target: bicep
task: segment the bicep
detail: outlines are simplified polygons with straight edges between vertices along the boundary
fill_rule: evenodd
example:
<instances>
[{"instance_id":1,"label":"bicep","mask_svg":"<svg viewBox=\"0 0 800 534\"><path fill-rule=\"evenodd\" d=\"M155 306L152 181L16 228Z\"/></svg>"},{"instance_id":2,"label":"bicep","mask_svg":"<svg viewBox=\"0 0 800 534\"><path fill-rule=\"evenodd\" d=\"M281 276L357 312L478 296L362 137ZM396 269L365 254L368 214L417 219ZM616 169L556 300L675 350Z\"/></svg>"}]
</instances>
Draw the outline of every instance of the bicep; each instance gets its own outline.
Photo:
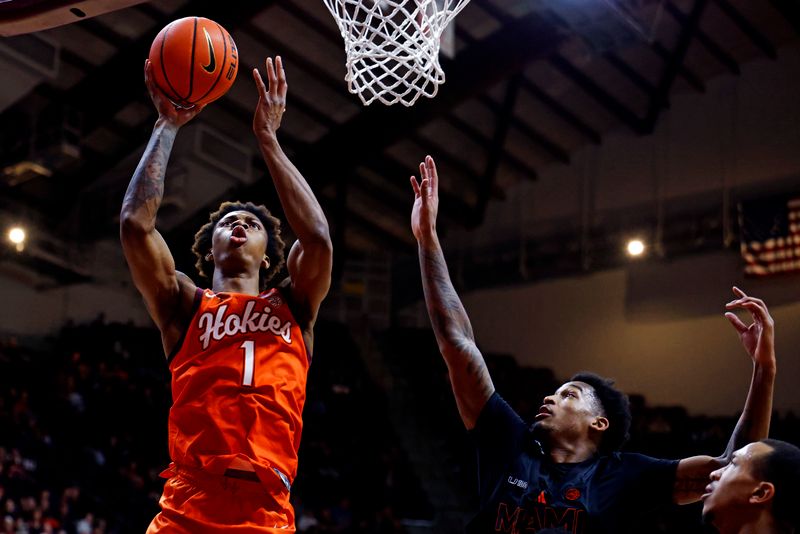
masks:
<instances>
[{"instance_id":1,"label":"bicep","mask_svg":"<svg viewBox=\"0 0 800 534\"><path fill-rule=\"evenodd\" d=\"M144 298L151 315L161 328L174 312L180 297L180 285L173 257L166 243L161 235L157 230L141 231L135 228L127 228L123 225L121 229L121 238L124 254L135 285Z\"/></svg>"},{"instance_id":2,"label":"bicep","mask_svg":"<svg viewBox=\"0 0 800 534\"><path fill-rule=\"evenodd\" d=\"M331 284L332 260L332 248L330 240L320 239L314 241L302 243L298 240L292 245L287 262L287 267L291 281L291 289L294 300L305 308L308 315L307 320L313 321L322 301L327 294Z\"/></svg>"},{"instance_id":3,"label":"bicep","mask_svg":"<svg viewBox=\"0 0 800 534\"><path fill-rule=\"evenodd\" d=\"M705 487L710 483L710 473L721 467L724 463L722 459L709 456L695 456L680 460L677 467L676 476L673 491L673 501L678 504L689 504L698 501L705 491Z\"/></svg>"}]
</instances>

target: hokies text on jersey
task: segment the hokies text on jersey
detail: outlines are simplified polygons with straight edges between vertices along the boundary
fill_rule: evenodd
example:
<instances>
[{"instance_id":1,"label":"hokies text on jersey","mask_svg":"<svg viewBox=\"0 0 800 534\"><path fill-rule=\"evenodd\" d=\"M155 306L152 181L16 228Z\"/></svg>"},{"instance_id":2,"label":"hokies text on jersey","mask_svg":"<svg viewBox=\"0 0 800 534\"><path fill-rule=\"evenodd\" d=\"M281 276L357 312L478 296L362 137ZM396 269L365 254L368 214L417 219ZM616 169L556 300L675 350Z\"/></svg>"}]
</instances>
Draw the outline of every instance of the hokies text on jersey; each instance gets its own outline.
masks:
<instances>
[{"instance_id":1,"label":"hokies text on jersey","mask_svg":"<svg viewBox=\"0 0 800 534\"><path fill-rule=\"evenodd\" d=\"M246 305L244 312L240 315L234 313L226 314L228 308L227 303L218 307L216 313L210 312L203 313L199 319L198 326L203 332L200 338L203 350L207 349L211 339L218 341L225 337L250 332L264 332L268 331L283 338L286 343L291 344L291 322L287 321L282 324L280 317L272 314L272 309L266 304L261 311L254 311L257 301L251 300Z\"/></svg>"}]
</instances>

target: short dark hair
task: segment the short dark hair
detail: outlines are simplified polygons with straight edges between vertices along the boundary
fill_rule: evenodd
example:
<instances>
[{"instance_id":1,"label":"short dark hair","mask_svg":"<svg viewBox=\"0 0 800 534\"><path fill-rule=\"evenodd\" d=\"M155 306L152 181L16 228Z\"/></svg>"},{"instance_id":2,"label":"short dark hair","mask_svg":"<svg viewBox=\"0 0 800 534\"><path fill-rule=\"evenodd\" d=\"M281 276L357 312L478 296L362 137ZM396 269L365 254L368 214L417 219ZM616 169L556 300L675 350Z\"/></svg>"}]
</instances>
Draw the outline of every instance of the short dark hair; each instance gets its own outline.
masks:
<instances>
[{"instance_id":1,"label":"short dark hair","mask_svg":"<svg viewBox=\"0 0 800 534\"><path fill-rule=\"evenodd\" d=\"M772 507L772 513L775 520L796 529L800 529L800 517L796 512L795 507L800 499L800 487L798 483L800 479L800 448L790 443L774 439L763 439L759 441L770 447L773 451L760 457L753 463L754 475L758 478L771 483L775 486L775 495Z\"/></svg>"},{"instance_id":2,"label":"short dark hair","mask_svg":"<svg viewBox=\"0 0 800 534\"><path fill-rule=\"evenodd\" d=\"M604 416L609 420L609 425L603 434L599 447L600 453L609 453L617 451L628 441L631 422L631 414L628 396L614 387L614 381L589 372L581 372L571 377L570 381L576 381L583 382L591 386L604 411Z\"/></svg>"},{"instance_id":3,"label":"short dark hair","mask_svg":"<svg viewBox=\"0 0 800 534\"><path fill-rule=\"evenodd\" d=\"M234 201L236 202L223 202L217 211L210 213L209 222L202 226L196 234L192 250L197 259L195 265L201 276L211 280L214 269L214 262L206 259L206 254L210 251L213 232L218 221L226 215L234 211L247 211L259 218L268 235L266 253L270 261L269 268L259 270L259 287L261 291L265 290L269 282L283 267L285 259L284 254L285 245L281 237L280 220L273 216L265 206L246 202Z\"/></svg>"}]
</instances>

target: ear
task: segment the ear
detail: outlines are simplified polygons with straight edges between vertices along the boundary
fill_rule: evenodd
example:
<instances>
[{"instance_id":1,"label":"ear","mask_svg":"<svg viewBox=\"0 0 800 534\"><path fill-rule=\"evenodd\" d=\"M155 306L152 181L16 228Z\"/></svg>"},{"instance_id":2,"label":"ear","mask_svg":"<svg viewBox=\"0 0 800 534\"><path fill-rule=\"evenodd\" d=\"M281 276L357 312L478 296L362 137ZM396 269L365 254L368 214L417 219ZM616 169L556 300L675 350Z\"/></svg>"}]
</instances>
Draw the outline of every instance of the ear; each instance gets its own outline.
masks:
<instances>
[{"instance_id":1,"label":"ear","mask_svg":"<svg viewBox=\"0 0 800 534\"><path fill-rule=\"evenodd\" d=\"M597 431L602 432L606 430L609 426L609 422L607 418L602 416L598 416L591 422L591 428Z\"/></svg>"},{"instance_id":2,"label":"ear","mask_svg":"<svg viewBox=\"0 0 800 534\"><path fill-rule=\"evenodd\" d=\"M775 488L773 483L763 481L759 483L753 491L748 501L753 504L765 504L774 499L775 493Z\"/></svg>"},{"instance_id":3,"label":"ear","mask_svg":"<svg viewBox=\"0 0 800 534\"><path fill-rule=\"evenodd\" d=\"M209 251L205 256L205 260L210 262L211 261L213 260L213 256L212 252Z\"/></svg>"},{"instance_id":4,"label":"ear","mask_svg":"<svg viewBox=\"0 0 800 534\"><path fill-rule=\"evenodd\" d=\"M270 265L270 261L269 257L265 255L263 259L262 260L261 264L264 269L268 269Z\"/></svg>"}]
</instances>

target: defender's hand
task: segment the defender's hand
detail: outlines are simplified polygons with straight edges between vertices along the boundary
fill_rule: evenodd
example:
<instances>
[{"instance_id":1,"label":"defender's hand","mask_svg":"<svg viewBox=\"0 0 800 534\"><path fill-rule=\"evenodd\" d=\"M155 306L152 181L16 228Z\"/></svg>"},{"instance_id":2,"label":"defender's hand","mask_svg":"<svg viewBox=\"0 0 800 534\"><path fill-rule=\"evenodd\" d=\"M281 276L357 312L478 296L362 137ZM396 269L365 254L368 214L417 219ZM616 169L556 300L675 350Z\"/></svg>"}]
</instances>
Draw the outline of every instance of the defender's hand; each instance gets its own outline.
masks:
<instances>
[{"instance_id":1,"label":"defender's hand","mask_svg":"<svg viewBox=\"0 0 800 534\"><path fill-rule=\"evenodd\" d=\"M748 296L737 287L733 287L733 291L739 298L726 304L726 308L730 310L737 309L746 309L754 320L749 326L742 322L733 312L727 312L725 315L736 330L745 349L751 357L756 365L771 367L775 367L774 334L774 322L765 303L760 299Z\"/></svg>"},{"instance_id":2,"label":"defender's hand","mask_svg":"<svg viewBox=\"0 0 800 534\"><path fill-rule=\"evenodd\" d=\"M427 156L424 162L420 163L420 170L421 182L417 182L413 175L410 180L415 196L411 219L412 230L416 239L421 241L436 234L436 220L438 212L439 197L438 190L438 175L434 160L431 156Z\"/></svg>"}]
</instances>

